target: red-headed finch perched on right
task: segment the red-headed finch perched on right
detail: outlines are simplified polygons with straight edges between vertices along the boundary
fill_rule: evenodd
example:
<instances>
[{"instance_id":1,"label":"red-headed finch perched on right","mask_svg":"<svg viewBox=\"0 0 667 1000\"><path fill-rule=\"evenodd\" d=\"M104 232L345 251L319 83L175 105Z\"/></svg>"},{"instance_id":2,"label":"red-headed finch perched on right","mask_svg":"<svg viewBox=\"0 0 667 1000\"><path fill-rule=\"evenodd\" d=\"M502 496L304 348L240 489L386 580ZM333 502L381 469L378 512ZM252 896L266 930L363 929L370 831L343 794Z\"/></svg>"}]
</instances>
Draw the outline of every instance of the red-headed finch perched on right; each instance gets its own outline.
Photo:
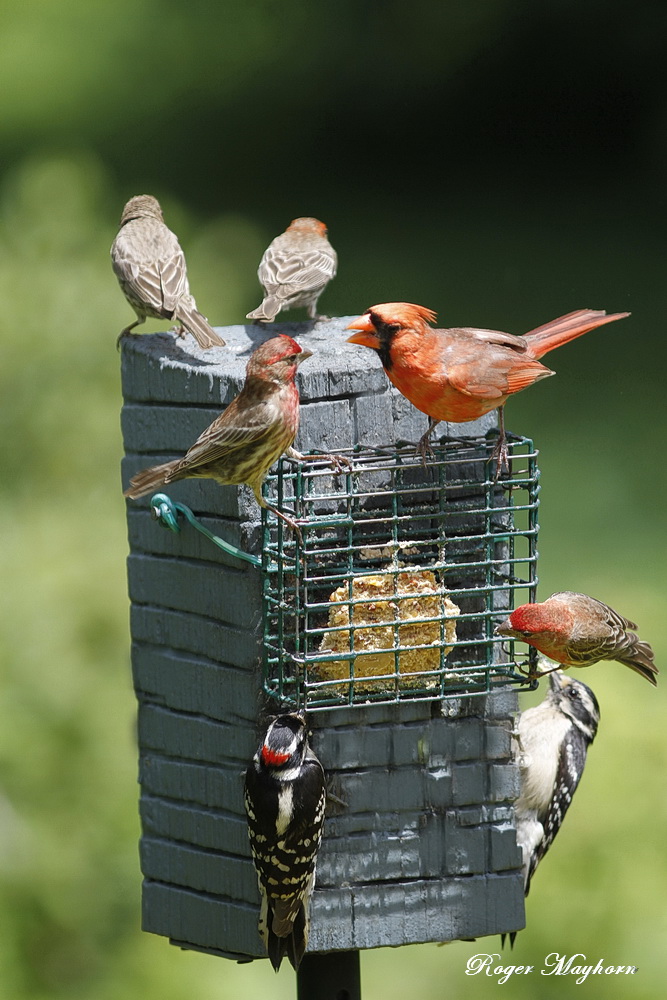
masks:
<instances>
[{"instance_id":1,"label":"red-headed finch perched on right","mask_svg":"<svg viewBox=\"0 0 667 1000\"><path fill-rule=\"evenodd\" d=\"M544 602L520 606L495 628L495 633L522 641L534 647L548 657L565 667L585 667L603 660L614 660L626 665L656 686L658 669L655 665L652 648L632 631L638 626L605 604L584 594L566 591L554 594Z\"/></svg>"},{"instance_id":2,"label":"red-headed finch perched on right","mask_svg":"<svg viewBox=\"0 0 667 1000\"><path fill-rule=\"evenodd\" d=\"M188 478L211 478L223 485L246 484L252 489L259 505L272 511L298 532L295 522L272 506L262 497L261 486L270 467L292 445L299 426L299 395L295 382L298 365L312 354L286 335L279 335L266 341L252 353L247 365L245 383L240 393L197 439L183 458L143 470L133 477L124 495L136 499L166 484Z\"/></svg>"},{"instance_id":3,"label":"red-headed finch perched on right","mask_svg":"<svg viewBox=\"0 0 667 1000\"><path fill-rule=\"evenodd\" d=\"M285 232L274 239L262 256L258 270L258 278L264 290L264 299L259 307L247 314L247 318L259 322L272 322L281 311L306 306L310 318L314 320L327 318L317 314L317 300L329 281L335 276L337 267L337 255L327 239L327 229L324 223L314 218L305 217L293 220Z\"/></svg>"},{"instance_id":4,"label":"red-headed finch perched on right","mask_svg":"<svg viewBox=\"0 0 667 1000\"><path fill-rule=\"evenodd\" d=\"M425 457L431 433L439 421L459 423L475 420L494 409L498 409L500 434L494 455L497 459L496 475L508 462L504 430L503 408L508 397L555 373L537 360L550 351L600 326L628 316L627 312L608 315L603 311L584 309L567 314L519 336L497 331L472 328L433 329L436 315L432 310L412 303L392 302L373 306L346 328L357 331L348 341L371 349L378 354L388 378L413 405L431 418L429 429L419 442L419 451Z\"/></svg>"}]
</instances>

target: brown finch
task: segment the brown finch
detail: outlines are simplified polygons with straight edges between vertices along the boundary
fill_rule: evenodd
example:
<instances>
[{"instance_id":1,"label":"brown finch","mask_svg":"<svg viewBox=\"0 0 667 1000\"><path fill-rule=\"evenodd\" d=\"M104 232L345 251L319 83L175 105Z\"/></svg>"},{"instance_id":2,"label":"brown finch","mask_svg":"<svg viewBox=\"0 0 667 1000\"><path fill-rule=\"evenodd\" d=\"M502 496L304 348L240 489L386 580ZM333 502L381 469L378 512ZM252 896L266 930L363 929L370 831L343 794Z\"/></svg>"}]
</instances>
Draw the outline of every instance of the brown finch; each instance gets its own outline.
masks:
<instances>
[{"instance_id":1,"label":"brown finch","mask_svg":"<svg viewBox=\"0 0 667 1000\"><path fill-rule=\"evenodd\" d=\"M143 470L133 477L124 495L136 499L163 485L187 478L211 478L223 485L246 484L251 488L259 505L272 511L298 531L294 522L271 505L262 497L261 486L270 467L292 444L299 426L299 395L294 381L299 364L313 355L286 335L279 335L268 340L255 350L248 361L244 386L239 394L199 437L183 458Z\"/></svg>"},{"instance_id":2,"label":"brown finch","mask_svg":"<svg viewBox=\"0 0 667 1000\"><path fill-rule=\"evenodd\" d=\"M149 195L140 195L130 199L123 209L119 231L111 247L112 266L124 294L137 316L137 320L123 330L120 336L130 333L134 327L144 322L147 316L159 319L175 319L180 325L178 331L181 336L184 328L193 335L202 349L225 345L225 341L213 330L206 319L197 309L195 301L189 290L185 259L177 238L164 223L161 208L157 199Z\"/></svg>"},{"instance_id":3,"label":"brown finch","mask_svg":"<svg viewBox=\"0 0 667 1000\"><path fill-rule=\"evenodd\" d=\"M318 298L328 283L336 275L337 255L327 239L327 227L317 219L305 217L293 220L285 232L274 239L262 256L258 270L258 278L264 290L264 299L258 308L247 314L246 318L263 322L272 322L281 311L299 307L306 307L310 318L314 320L327 318L317 314L316 308Z\"/></svg>"},{"instance_id":4,"label":"brown finch","mask_svg":"<svg viewBox=\"0 0 667 1000\"><path fill-rule=\"evenodd\" d=\"M567 591L554 594L545 602L521 605L496 627L495 633L520 640L536 648L546 656L567 667L585 667L602 660L615 660L626 665L655 685L658 671L651 646L639 638L632 630L638 627L605 604L587 595Z\"/></svg>"},{"instance_id":5,"label":"brown finch","mask_svg":"<svg viewBox=\"0 0 667 1000\"><path fill-rule=\"evenodd\" d=\"M509 396L554 373L537 360L548 352L597 327L628 316L626 312L608 315L604 311L578 310L541 326L520 337L497 331L471 328L433 329L428 324L435 322L436 314L431 310L415 304L399 302L373 306L347 327L357 331L348 341L377 351L388 378L415 407L430 417L430 427L418 444L423 456L428 449L430 435L439 421L459 423L477 419L495 408L499 410L500 437L496 449L498 470L508 465L504 431L503 408Z\"/></svg>"}]
</instances>

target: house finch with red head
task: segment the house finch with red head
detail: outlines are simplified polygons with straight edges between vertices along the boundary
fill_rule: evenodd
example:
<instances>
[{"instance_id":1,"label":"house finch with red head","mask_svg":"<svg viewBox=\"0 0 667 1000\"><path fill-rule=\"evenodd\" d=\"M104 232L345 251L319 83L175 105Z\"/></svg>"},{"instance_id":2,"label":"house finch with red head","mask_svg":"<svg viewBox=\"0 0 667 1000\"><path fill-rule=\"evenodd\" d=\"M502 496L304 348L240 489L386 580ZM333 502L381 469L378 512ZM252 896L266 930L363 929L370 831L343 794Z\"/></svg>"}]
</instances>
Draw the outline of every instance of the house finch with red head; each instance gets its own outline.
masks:
<instances>
[{"instance_id":1,"label":"house finch with red head","mask_svg":"<svg viewBox=\"0 0 667 1000\"><path fill-rule=\"evenodd\" d=\"M605 604L589 596L573 592L558 592L544 602L520 606L495 628L496 634L511 637L527 643L565 667L585 667L602 660L615 660L626 665L655 685L658 671L651 646L639 638L632 630L638 627Z\"/></svg>"},{"instance_id":2,"label":"house finch with red head","mask_svg":"<svg viewBox=\"0 0 667 1000\"><path fill-rule=\"evenodd\" d=\"M140 195L130 199L125 205L121 218L119 231L111 247L112 266L122 290L137 316L136 322L125 328L120 336L130 333L134 327L144 322L147 316L159 319L176 319L180 325L179 333L183 336L183 328L188 329L203 350L214 346L224 346L225 342L210 326L207 320L197 309L195 301L189 290L185 259L177 238L164 224L161 208L157 199L148 195Z\"/></svg>"},{"instance_id":3,"label":"house finch with red head","mask_svg":"<svg viewBox=\"0 0 667 1000\"><path fill-rule=\"evenodd\" d=\"M251 488L259 505L272 511L293 527L294 522L269 504L261 495L261 487L269 468L292 444L299 426L299 394L294 382L298 364L313 355L287 336L281 335L269 339L253 352L247 364L245 383L240 393L215 421L202 433L183 458L143 470L133 477L124 495L136 499L163 485L187 478L211 478L223 485L246 484Z\"/></svg>"},{"instance_id":4,"label":"house finch with red head","mask_svg":"<svg viewBox=\"0 0 667 1000\"><path fill-rule=\"evenodd\" d=\"M327 239L327 227L317 219L305 217L293 220L285 232L273 240L263 255L258 268L258 278L264 290L264 299L258 308L247 314L246 318L263 322L272 322L281 311L302 306L307 308L309 317L314 320L327 318L317 314L316 308L318 298L328 283L336 275L337 255Z\"/></svg>"},{"instance_id":5,"label":"house finch with red head","mask_svg":"<svg viewBox=\"0 0 667 1000\"><path fill-rule=\"evenodd\" d=\"M521 337L497 331L469 328L431 329L437 315L432 310L410 303L385 303L370 308L347 328L357 331L348 341L376 350L389 379L414 406L431 417L431 425L419 444L420 451L425 454L431 432L439 421L459 423L477 419L498 407L500 422L500 437L497 447L498 468L507 467L507 454L504 435L503 406L509 396L554 373L539 362L539 358L555 348L599 326L629 316L626 312L607 315L604 311L578 310L535 329Z\"/></svg>"}]
</instances>

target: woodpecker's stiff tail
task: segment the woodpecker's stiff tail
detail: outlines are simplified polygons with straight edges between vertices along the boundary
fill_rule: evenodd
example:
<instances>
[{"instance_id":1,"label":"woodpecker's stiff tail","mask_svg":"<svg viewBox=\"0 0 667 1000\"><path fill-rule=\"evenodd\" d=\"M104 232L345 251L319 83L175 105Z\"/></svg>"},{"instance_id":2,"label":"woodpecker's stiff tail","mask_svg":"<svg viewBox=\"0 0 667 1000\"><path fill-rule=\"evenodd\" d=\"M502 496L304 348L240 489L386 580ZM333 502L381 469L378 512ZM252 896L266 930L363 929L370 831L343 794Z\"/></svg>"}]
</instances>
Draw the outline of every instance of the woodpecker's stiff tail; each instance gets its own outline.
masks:
<instances>
[{"instance_id":1,"label":"woodpecker's stiff tail","mask_svg":"<svg viewBox=\"0 0 667 1000\"><path fill-rule=\"evenodd\" d=\"M281 965L283 958L287 957L293 968L297 970L307 947L309 932L309 916L306 909L312 892L312 876L311 883L307 888L305 895L306 902L300 902L289 926L277 924L274 912L271 908L266 897L264 895L258 928L273 968L277 972ZM277 933L279 928L283 934Z\"/></svg>"},{"instance_id":2,"label":"woodpecker's stiff tail","mask_svg":"<svg viewBox=\"0 0 667 1000\"><path fill-rule=\"evenodd\" d=\"M134 499L141 497L155 490L164 485L170 480L171 475L182 460L175 460L170 462L142 470L131 479L129 488L124 491L124 496Z\"/></svg>"},{"instance_id":3,"label":"woodpecker's stiff tail","mask_svg":"<svg viewBox=\"0 0 667 1000\"><path fill-rule=\"evenodd\" d=\"M585 309L572 312L547 323L525 334L530 355L537 360L552 350L600 326L630 316L628 312L608 314L603 310L595 310Z\"/></svg>"}]
</instances>

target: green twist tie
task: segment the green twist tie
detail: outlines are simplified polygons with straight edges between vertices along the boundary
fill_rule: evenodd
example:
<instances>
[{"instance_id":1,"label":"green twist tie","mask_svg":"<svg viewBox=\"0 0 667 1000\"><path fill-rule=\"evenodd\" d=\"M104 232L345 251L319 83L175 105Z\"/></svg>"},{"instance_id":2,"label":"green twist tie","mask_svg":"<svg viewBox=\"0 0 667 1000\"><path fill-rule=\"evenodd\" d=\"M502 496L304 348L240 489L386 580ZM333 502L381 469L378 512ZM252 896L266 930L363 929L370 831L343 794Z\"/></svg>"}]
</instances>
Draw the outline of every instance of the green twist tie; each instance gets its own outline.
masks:
<instances>
[{"instance_id":1,"label":"green twist tie","mask_svg":"<svg viewBox=\"0 0 667 1000\"><path fill-rule=\"evenodd\" d=\"M168 495L161 493L155 493L150 502L152 515L161 525L176 533L180 533L178 514L183 515L193 527L226 553L234 557L257 567L261 567L261 559L240 549L216 535L200 523L194 515L189 507L181 503L173 501Z\"/></svg>"}]
</instances>

